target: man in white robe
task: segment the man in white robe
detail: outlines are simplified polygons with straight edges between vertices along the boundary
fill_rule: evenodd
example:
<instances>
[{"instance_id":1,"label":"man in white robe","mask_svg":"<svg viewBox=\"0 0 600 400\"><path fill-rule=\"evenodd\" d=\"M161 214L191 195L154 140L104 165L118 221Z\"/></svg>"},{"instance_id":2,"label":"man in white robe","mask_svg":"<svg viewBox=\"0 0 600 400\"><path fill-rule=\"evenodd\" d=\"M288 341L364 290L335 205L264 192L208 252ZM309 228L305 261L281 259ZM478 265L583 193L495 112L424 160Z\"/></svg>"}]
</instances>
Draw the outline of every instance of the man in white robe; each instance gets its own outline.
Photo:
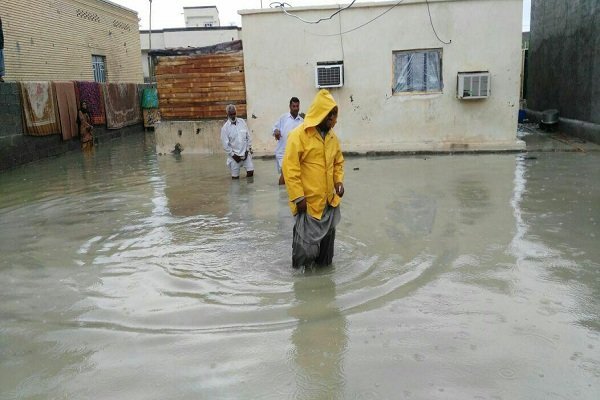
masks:
<instances>
[{"instance_id":1,"label":"man in white robe","mask_svg":"<svg viewBox=\"0 0 600 400\"><path fill-rule=\"evenodd\" d=\"M230 168L232 179L239 179L240 171L242 167L246 169L246 177L252 177L254 172L254 168L252 160L252 143L250 133L246 122L241 118L237 118L237 113L235 105L229 104L226 108L228 118L221 130L221 140L224 150L227 155L226 165Z\"/></svg>"}]
</instances>

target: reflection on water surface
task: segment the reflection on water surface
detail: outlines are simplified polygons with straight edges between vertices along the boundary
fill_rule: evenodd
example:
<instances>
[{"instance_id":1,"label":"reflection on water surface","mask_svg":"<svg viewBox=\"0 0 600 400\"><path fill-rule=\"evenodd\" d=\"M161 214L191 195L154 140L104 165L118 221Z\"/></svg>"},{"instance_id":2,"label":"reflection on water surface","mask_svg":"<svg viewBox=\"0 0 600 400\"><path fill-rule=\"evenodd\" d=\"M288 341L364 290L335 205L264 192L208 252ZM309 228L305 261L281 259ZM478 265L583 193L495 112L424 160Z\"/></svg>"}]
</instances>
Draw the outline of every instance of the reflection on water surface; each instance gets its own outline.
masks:
<instances>
[{"instance_id":1,"label":"reflection on water surface","mask_svg":"<svg viewBox=\"0 0 600 400\"><path fill-rule=\"evenodd\" d=\"M0 398L159 398L362 399L367 398L598 399L600 384L599 334L600 294L598 237L600 156L596 154L539 154L535 160L518 155L451 156L395 158L348 158L346 187L333 267L300 273L290 269L292 222L283 189L279 188L273 160L257 160L255 180L230 181L223 156L155 156L151 137L137 136L97 148L91 158L75 153L0 174L0 274L0 317Z\"/></svg>"}]
</instances>

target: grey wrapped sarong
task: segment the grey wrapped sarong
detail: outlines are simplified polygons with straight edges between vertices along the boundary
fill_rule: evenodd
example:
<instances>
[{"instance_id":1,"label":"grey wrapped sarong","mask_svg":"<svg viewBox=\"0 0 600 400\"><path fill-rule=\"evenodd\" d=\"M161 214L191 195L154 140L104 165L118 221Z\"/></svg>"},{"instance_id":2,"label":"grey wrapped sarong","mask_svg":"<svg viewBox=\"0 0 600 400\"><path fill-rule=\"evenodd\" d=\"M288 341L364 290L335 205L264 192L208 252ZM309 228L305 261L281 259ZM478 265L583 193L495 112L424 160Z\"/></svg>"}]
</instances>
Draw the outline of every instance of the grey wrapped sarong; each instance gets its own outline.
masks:
<instances>
[{"instance_id":1,"label":"grey wrapped sarong","mask_svg":"<svg viewBox=\"0 0 600 400\"><path fill-rule=\"evenodd\" d=\"M295 223L293 232L292 253L292 261L294 269L303 266L308 266L314 263L322 266L331 264L334 253L335 229L341 218L341 213L338 207L333 207L327 205L320 220L315 219L307 213L298 213L295 217Z\"/></svg>"}]
</instances>

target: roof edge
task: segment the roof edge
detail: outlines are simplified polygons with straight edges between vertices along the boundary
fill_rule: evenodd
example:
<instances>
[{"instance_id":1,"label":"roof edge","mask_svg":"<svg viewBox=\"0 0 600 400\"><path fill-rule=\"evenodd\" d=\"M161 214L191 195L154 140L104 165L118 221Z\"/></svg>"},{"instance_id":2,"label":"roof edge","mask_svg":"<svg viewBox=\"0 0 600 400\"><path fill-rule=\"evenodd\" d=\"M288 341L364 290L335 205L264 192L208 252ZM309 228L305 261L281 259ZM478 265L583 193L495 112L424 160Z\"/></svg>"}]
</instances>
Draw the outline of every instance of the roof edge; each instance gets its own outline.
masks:
<instances>
[{"instance_id":1,"label":"roof edge","mask_svg":"<svg viewBox=\"0 0 600 400\"><path fill-rule=\"evenodd\" d=\"M236 26L226 26L222 27L220 26L218 27L192 27L172 28L152 29L151 33L174 32L199 31L209 31L230 30L234 30L241 31L243 28ZM139 30L140 34L149 34L151 30Z\"/></svg>"},{"instance_id":2,"label":"roof edge","mask_svg":"<svg viewBox=\"0 0 600 400\"><path fill-rule=\"evenodd\" d=\"M387 0L389 1L382 1L359 3L354 4L350 9L381 7L387 7L395 5L402 6L404 5L426 3L426 0L405 0L401 2ZM287 7L285 10L296 11L334 10L338 10L346 6L351 3L344 4L333 4L309 6ZM279 7L274 8L248 9L237 10L239 15L265 14L272 13L280 13L281 11ZM431 3L464 1L462 0L427 0Z\"/></svg>"}]
</instances>

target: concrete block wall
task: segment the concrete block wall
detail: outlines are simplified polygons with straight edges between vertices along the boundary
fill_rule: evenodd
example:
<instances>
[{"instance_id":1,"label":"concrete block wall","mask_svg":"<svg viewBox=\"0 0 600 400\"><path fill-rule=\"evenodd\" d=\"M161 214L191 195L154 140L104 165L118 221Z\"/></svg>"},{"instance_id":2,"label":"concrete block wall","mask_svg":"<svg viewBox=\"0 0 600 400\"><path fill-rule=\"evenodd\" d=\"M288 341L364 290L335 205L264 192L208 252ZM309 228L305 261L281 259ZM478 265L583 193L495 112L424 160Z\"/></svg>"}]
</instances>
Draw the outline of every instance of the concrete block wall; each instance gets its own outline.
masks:
<instances>
[{"instance_id":1,"label":"concrete block wall","mask_svg":"<svg viewBox=\"0 0 600 400\"><path fill-rule=\"evenodd\" d=\"M213 154L224 153L220 138L221 129L226 119L220 120L179 121L165 121L155 124L156 152L162 154L167 154L172 152L177 144L181 146L183 152L188 153Z\"/></svg>"},{"instance_id":2,"label":"concrete block wall","mask_svg":"<svg viewBox=\"0 0 600 400\"><path fill-rule=\"evenodd\" d=\"M16 134L22 134L21 102L18 84L14 82L0 84L0 137L4 137Z\"/></svg>"},{"instance_id":3,"label":"concrete block wall","mask_svg":"<svg viewBox=\"0 0 600 400\"><path fill-rule=\"evenodd\" d=\"M54 135L37 137L33 136L27 136L20 134L16 134L0 138L0 170L4 170L45 158L56 156L78 148L80 144L76 141L62 142L60 135Z\"/></svg>"}]
</instances>

